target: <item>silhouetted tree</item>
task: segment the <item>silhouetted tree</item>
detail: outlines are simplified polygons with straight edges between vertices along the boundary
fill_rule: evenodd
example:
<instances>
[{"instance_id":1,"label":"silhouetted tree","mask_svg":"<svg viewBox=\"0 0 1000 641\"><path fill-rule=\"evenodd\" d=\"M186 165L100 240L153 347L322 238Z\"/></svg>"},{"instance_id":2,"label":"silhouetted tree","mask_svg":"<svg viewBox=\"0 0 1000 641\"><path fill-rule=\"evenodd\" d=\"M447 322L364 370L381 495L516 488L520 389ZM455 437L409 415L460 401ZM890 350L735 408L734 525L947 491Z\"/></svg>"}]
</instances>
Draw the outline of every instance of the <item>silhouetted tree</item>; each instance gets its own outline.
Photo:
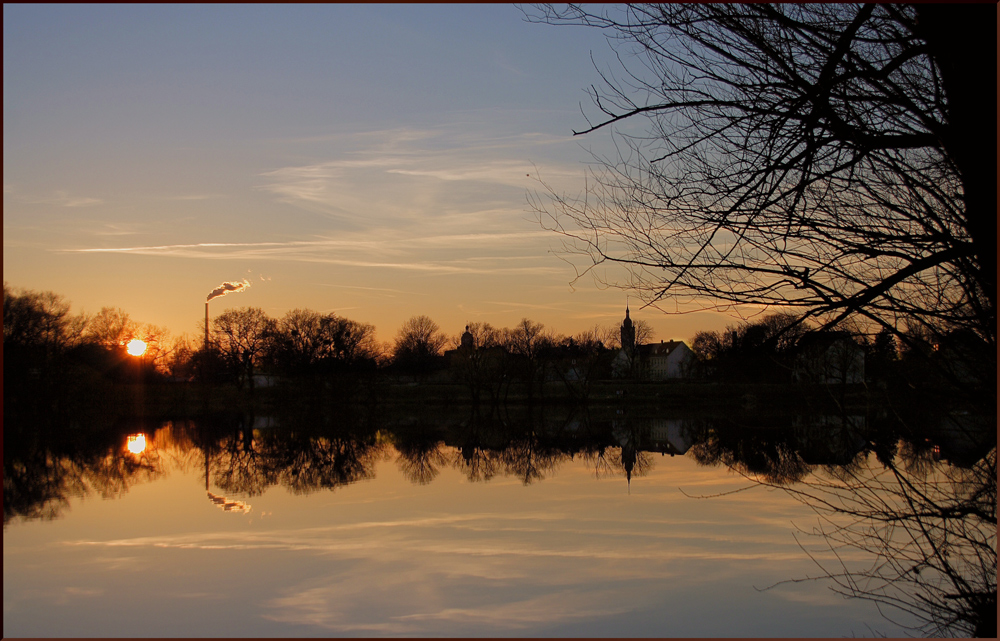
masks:
<instances>
[{"instance_id":1,"label":"silhouetted tree","mask_svg":"<svg viewBox=\"0 0 1000 641\"><path fill-rule=\"evenodd\" d=\"M727 326L722 332L712 331L699 332L694 338L691 349L699 359L697 367L702 375L728 381L756 381L777 382L790 380L792 370L790 356L798 341L808 328L800 324L796 316L787 313L771 314L754 322L745 322L735 326Z\"/></svg>"},{"instance_id":2,"label":"silhouetted tree","mask_svg":"<svg viewBox=\"0 0 1000 641\"><path fill-rule=\"evenodd\" d=\"M505 330L505 344L508 350L516 359L520 376L526 385L529 398L533 397L536 383L541 382L544 374L541 356L545 350L553 344L553 338L550 333L546 332L543 324L531 321L524 317L513 329Z\"/></svg>"},{"instance_id":3,"label":"silhouetted tree","mask_svg":"<svg viewBox=\"0 0 1000 641\"><path fill-rule=\"evenodd\" d=\"M214 347L219 350L234 376L238 387L253 390L255 370L260 364L273 334L275 321L267 316L264 311L258 308L243 307L238 309L228 310L214 319L212 329Z\"/></svg>"},{"instance_id":4,"label":"silhouetted tree","mask_svg":"<svg viewBox=\"0 0 1000 641\"><path fill-rule=\"evenodd\" d=\"M84 315L71 316L69 303L53 292L40 292L13 288L5 281L3 306L3 363L5 375L5 398L10 402L32 400L50 409L56 404L53 394L64 391L68 372L67 354L79 345L81 332L86 323Z\"/></svg>"},{"instance_id":5,"label":"silhouetted tree","mask_svg":"<svg viewBox=\"0 0 1000 641\"><path fill-rule=\"evenodd\" d=\"M116 350L124 346L135 337L138 329L138 324L130 318L129 314L122 309L105 306L96 315L89 320L85 333L85 339L93 343L100 345L109 350Z\"/></svg>"},{"instance_id":6,"label":"silhouetted tree","mask_svg":"<svg viewBox=\"0 0 1000 641\"><path fill-rule=\"evenodd\" d=\"M168 352L164 358L164 369L169 376L177 380L190 380L194 375L193 359L198 346L188 335L184 334L174 340Z\"/></svg>"},{"instance_id":7,"label":"silhouetted tree","mask_svg":"<svg viewBox=\"0 0 1000 641\"><path fill-rule=\"evenodd\" d=\"M114 376L128 380L134 380L137 372L145 377L159 370L165 371L167 367L169 331L162 327L133 320L127 312L121 309L107 306L88 319L80 337L80 343L88 349L82 350L81 355L89 364L98 368L106 374L113 372ZM134 339L141 340L146 343L145 351L140 359L129 356L126 352L127 344Z\"/></svg>"},{"instance_id":8,"label":"silhouetted tree","mask_svg":"<svg viewBox=\"0 0 1000 641\"><path fill-rule=\"evenodd\" d=\"M381 347L376 338L374 325L359 322L337 316L331 314L324 317L321 323L322 330L330 342L326 345L324 357L343 367L354 369L363 366L367 367L372 366L382 357Z\"/></svg>"},{"instance_id":9,"label":"silhouetted tree","mask_svg":"<svg viewBox=\"0 0 1000 641\"><path fill-rule=\"evenodd\" d=\"M574 198L548 190L548 202L534 201L542 222L565 236L567 252L583 257L583 268L609 263L624 265L631 275L627 285L651 302L726 308L743 305L792 307L831 326L850 316L896 332L904 319L943 332L966 328L986 341L996 367L996 212L992 165L993 139L981 130L995 121L992 77L982 78L978 60L993 64L994 5L807 4L635 4L600 10L587 5L545 6L528 13L529 21L601 27L618 43L621 79L602 71L603 89L590 89L598 114L580 134L616 127L616 157L597 157L585 196ZM995 399L995 376L982 387Z\"/></svg>"},{"instance_id":10,"label":"silhouetted tree","mask_svg":"<svg viewBox=\"0 0 1000 641\"><path fill-rule=\"evenodd\" d=\"M405 322L397 333L392 351L392 364L401 371L408 374L425 374L432 370L436 365L442 349L447 342L447 338L440 330L439 326L427 316L420 315L412 317Z\"/></svg>"},{"instance_id":11,"label":"silhouetted tree","mask_svg":"<svg viewBox=\"0 0 1000 641\"><path fill-rule=\"evenodd\" d=\"M373 368L380 352L380 348L375 338L375 327L330 314L322 314L308 309L293 309L277 322L271 348L270 358L281 371L291 375L314 374L350 371L366 365Z\"/></svg>"},{"instance_id":12,"label":"silhouetted tree","mask_svg":"<svg viewBox=\"0 0 1000 641\"><path fill-rule=\"evenodd\" d=\"M37 292L29 290L14 289L5 281L4 286L3 334L5 348L10 347L38 348L49 354L60 353L78 342L80 333L87 321L84 316L69 316L70 305L63 297L52 292Z\"/></svg>"},{"instance_id":13,"label":"silhouetted tree","mask_svg":"<svg viewBox=\"0 0 1000 641\"><path fill-rule=\"evenodd\" d=\"M611 377L612 350L607 349L603 340L607 332L600 326L581 332L572 337L560 340L558 345L551 349L550 366L556 378L561 380L571 394L579 401L586 401L589 397L593 381Z\"/></svg>"},{"instance_id":14,"label":"silhouetted tree","mask_svg":"<svg viewBox=\"0 0 1000 641\"><path fill-rule=\"evenodd\" d=\"M486 323L471 323L465 328L472 343L463 346L462 341L465 332L453 341L456 347L450 365L454 377L463 383L469 390L473 403L477 404L481 401L483 393L488 394L490 400L495 406L500 400L505 386L509 385L511 357L505 346L505 331Z\"/></svg>"}]
</instances>

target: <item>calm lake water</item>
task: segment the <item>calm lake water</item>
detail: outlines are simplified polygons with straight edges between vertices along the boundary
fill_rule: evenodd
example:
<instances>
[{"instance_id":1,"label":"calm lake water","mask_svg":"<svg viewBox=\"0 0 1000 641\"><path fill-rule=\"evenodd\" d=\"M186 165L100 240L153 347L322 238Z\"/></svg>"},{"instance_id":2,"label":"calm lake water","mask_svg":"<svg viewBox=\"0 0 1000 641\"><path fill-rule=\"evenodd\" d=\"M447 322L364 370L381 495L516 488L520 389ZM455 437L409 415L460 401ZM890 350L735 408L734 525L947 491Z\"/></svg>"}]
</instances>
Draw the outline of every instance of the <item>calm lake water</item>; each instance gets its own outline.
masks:
<instances>
[{"instance_id":1,"label":"calm lake water","mask_svg":"<svg viewBox=\"0 0 1000 641\"><path fill-rule=\"evenodd\" d=\"M769 478L795 487L830 475L847 462L856 470L876 460L858 431L863 417L786 417L778 423L734 427L702 419L625 416L607 407L587 413L548 410L519 417L470 415L467 410L402 412L388 420L350 412L339 416L222 415L170 420L136 419L97 431L83 426L8 431L4 449L3 636L234 636L239 637L360 636L837 636L904 635L913 618L897 612L889 622L870 601L843 598L825 580L786 582L824 574L813 560L834 559L826 538L808 535L820 522L814 509L788 493L744 478L759 458ZM870 563L862 552L841 549L844 564Z\"/></svg>"}]
</instances>

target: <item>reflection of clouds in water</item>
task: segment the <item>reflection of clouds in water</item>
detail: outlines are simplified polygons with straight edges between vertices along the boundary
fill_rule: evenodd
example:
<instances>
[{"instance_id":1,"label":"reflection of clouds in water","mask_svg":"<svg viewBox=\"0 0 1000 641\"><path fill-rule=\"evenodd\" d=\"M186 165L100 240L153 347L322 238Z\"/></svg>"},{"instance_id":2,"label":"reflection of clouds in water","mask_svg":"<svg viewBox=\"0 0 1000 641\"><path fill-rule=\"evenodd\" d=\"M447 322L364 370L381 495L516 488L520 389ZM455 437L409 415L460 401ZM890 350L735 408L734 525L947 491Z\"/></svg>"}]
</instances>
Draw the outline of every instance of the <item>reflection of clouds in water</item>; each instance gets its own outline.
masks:
<instances>
[{"instance_id":1,"label":"reflection of clouds in water","mask_svg":"<svg viewBox=\"0 0 1000 641\"><path fill-rule=\"evenodd\" d=\"M106 589L93 587L62 586L46 588L29 588L16 591L14 595L9 594L10 590L4 589L4 608L5 616L8 612L18 609L20 605L35 601L55 605L63 606L81 599L91 599L106 596Z\"/></svg>"},{"instance_id":2,"label":"reflection of clouds in water","mask_svg":"<svg viewBox=\"0 0 1000 641\"><path fill-rule=\"evenodd\" d=\"M117 572L126 571L133 572L148 571L148 565L147 561L137 556L97 556L92 558L88 559L88 563L98 566L97 571L113 571Z\"/></svg>"},{"instance_id":3,"label":"reflection of clouds in water","mask_svg":"<svg viewBox=\"0 0 1000 641\"><path fill-rule=\"evenodd\" d=\"M624 531L603 519L580 518L568 515L527 513L517 514L484 514L374 521L294 530L274 530L259 532L217 532L99 541L76 541L69 545L198 549L282 549L337 556L410 557L415 553L451 557L484 557L538 559L593 559L609 562L674 562L679 560L780 561L799 559L802 553L791 541L749 531L709 534L702 529L705 523L694 521L695 530L684 528L685 522L653 521L651 529ZM717 550L705 545L713 542L720 544Z\"/></svg>"},{"instance_id":4,"label":"reflection of clouds in water","mask_svg":"<svg viewBox=\"0 0 1000 641\"><path fill-rule=\"evenodd\" d=\"M620 598L620 593L605 591L586 593L570 591L562 591L533 598L505 603L484 605L477 608L446 608L436 612L401 616L402 620L419 621L439 620L484 625L494 628L520 628L529 625L547 625L564 622L573 619L583 619L621 614L631 610L630 606L609 607L607 603Z\"/></svg>"},{"instance_id":5,"label":"reflection of clouds in water","mask_svg":"<svg viewBox=\"0 0 1000 641\"><path fill-rule=\"evenodd\" d=\"M390 585L363 582L358 590L358 581L342 581L336 584L303 588L268 603L276 612L262 615L272 621L305 624L328 630L349 633L369 632L390 635L424 635L464 633L480 634L485 630L502 633L526 629L535 629L629 613L644 602L638 589L627 595L618 590L590 590L585 586L559 589L535 595L529 594L539 590L537 586L516 585L506 582L491 585L430 581L421 573L412 573L400 580L393 580ZM462 607L451 607L460 602Z\"/></svg>"},{"instance_id":6,"label":"reflection of clouds in water","mask_svg":"<svg viewBox=\"0 0 1000 641\"><path fill-rule=\"evenodd\" d=\"M272 621L346 634L410 635L477 634L489 629L501 634L578 623L657 608L665 586L688 576L687 588L713 579L714 574L731 572L734 562L776 568L802 559L795 545L775 546L770 539L747 532L721 537L717 549L692 531L678 531L665 521L645 531L621 531L611 537L613 518L555 513L527 512L515 515L490 513L373 521L311 528L234 533L205 533L86 543L92 545L211 550L247 551L259 559L261 554L279 554L289 562L307 562L312 573L264 595L262 616Z\"/></svg>"}]
</instances>

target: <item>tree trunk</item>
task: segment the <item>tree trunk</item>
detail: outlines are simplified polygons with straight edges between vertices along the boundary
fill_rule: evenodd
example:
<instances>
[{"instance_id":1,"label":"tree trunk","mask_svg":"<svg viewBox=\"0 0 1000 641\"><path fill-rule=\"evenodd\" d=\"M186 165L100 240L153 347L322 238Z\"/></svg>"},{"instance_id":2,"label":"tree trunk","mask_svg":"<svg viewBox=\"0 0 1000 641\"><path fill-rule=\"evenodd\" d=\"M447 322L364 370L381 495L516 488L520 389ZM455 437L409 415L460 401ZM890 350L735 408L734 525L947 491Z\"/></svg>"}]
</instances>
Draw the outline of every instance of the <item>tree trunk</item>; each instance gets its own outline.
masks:
<instances>
[{"instance_id":1,"label":"tree trunk","mask_svg":"<svg viewBox=\"0 0 1000 641\"><path fill-rule=\"evenodd\" d=\"M996 333L997 246L996 241L996 97L985 93L989 86L995 86L997 4L917 4L917 34L926 41L940 71L947 99L947 127L941 136L941 144L961 175L969 231L976 256L976 276L988 301L987 321L995 343ZM994 73L983 73L991 68Z\"/></svg>"}]
</instances>

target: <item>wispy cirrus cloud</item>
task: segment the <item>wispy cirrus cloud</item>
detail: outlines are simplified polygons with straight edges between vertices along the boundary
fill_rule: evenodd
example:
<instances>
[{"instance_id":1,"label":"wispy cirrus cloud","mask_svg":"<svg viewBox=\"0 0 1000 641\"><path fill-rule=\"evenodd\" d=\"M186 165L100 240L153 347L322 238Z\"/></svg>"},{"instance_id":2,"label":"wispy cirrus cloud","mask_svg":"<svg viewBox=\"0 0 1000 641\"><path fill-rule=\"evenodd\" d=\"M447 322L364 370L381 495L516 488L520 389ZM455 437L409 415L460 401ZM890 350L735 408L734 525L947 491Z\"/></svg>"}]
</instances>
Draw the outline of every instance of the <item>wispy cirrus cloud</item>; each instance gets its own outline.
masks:
<instances>
[{"instance_id":1,"label":"wispy cirrus cloud","mask_svg":"<svg viewBox=\"0 0 1000 641\"><path fill-rule=\"evenodd\" d=\"M58 190L54 195L41 197L33 196L21 196L17 199L24 204L37 204L71 208L84 207L89 207L103 204L106 202L102 199L85 196L71 195L66 191ZM11 194L15 193L13 189L8 192L5 188L5 193Z\"/></svg>"},{"instance_id":2,"label":"wispy cirrus cloud","mask_svg":"<svg viewBox=\"0 0 1000 641\"><path fill-rule=\"evenodd\" d=\"M140 232L133 228L129 228L121 225L107 223L101 228L95 229L92 233L98 236L109 236L113 237L120 236L131 236L139 234Z\"/></svg>"},{"instance_id":3,"label":"wispy cirrus cloud","mask_svg":"<svg viewBox=\"0 0 1000 641\"><path fill-rule=\"evenodd\" d=\"M306 240L229 243L194 243L58 249L52 251L63 253L102 254L126 254L214 260L268 260L331 264L356 267L404 270L422 272L480 274L497 273L557 273L560 269L554 265L540 265L550 261L542 245L549 235L546 231L529 232L442 234L412 237L383 231L380 238L373 238L368 234L349 237Z\"/></svg>"},{"instance_id":4,"label":"wispy cirrus cloud","mask_svg":"<svg viewBox=\"0 0 1000 641\"><path fill-rule=\"evenodd\" d=\"M167 200L180 201L199 201L216 199L227 197L223 194L214 194L210 193L208 194L188 194L176 195L167 197Z\"/></svg>"},{"instance_id":5,"label":"wispy cirrus cloud","mask_svg":"<svg viewBox=\"0 0 1000 641\"><path fill-rule=\"evenodd\" d=\"M337 218L396 221L428 220L444 213L480 208L486 203L502 203L506 208L523 207L525 189L533 185L535 168L530 159L532 150L556 144L566 144L568 138L536 133L523 133L515 126L508 132L501 131L483 114L471 114L470 120L428 129L399 128L333 136L327 141L337 147L337 157L310 163L276 168L259 174L264 181L258 188L285 203Z\"/></svg>"},{"instance_id":6,"label":"wispy cirrus cloud","mask_svg":"<svg viewBox=\"0 0 1000 641\"><path fill-rule=\"evenodd\" d=\"M520 187L524 186L532 168L530 162L519 160L497 160L492 162L476 164L457 163L453 166L423 169L407 169L399 168L387 169L386 173L409 176L433 178L444 181L475 181Z\"/></svg>"},{"instance_id":7,"label":"wispy cirrus cloud","mask_svg":"<svg viewBox=\"0 0 1000 641\"><path fill-rule=\"evenodd\" d=\"M372 287L353 285L338 284L332 283L317 283L321 287L328 287L340 289L348 289L354 291L373 293L373 295L393 298L397 295L416 296L426 296L426 293L408 291L390 288Z\"/></svg>"}]
</instances>

